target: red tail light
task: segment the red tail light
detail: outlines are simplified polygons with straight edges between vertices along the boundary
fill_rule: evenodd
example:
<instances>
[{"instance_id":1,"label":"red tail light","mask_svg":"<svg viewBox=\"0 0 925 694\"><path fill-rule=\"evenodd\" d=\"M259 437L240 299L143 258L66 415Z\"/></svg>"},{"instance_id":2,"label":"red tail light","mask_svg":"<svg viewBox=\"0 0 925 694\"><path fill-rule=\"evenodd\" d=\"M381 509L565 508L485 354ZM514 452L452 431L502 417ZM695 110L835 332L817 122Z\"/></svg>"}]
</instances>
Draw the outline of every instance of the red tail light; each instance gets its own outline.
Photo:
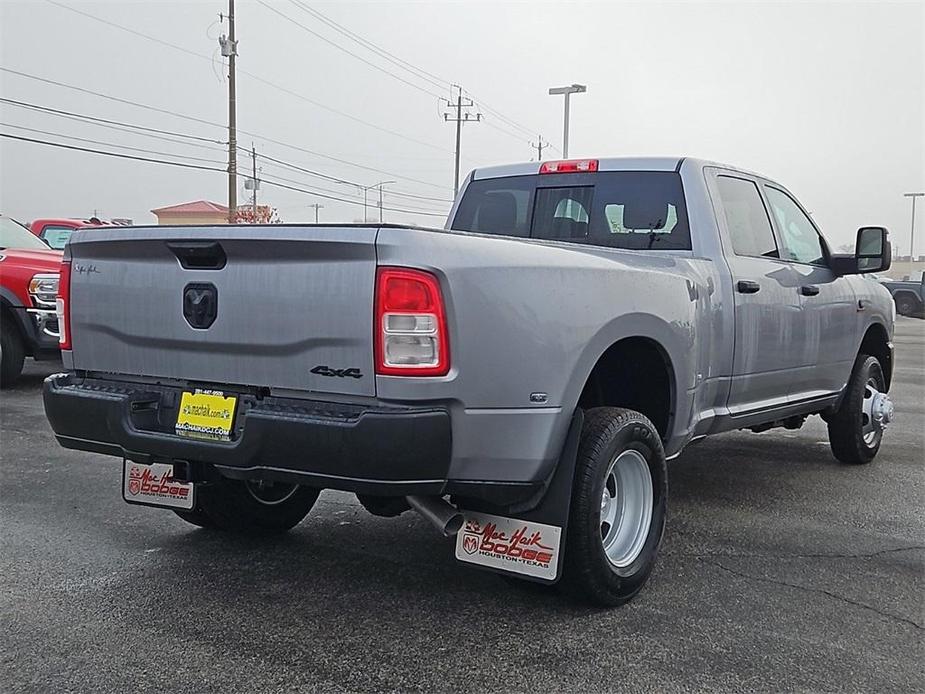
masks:
<instances>
[{"instance_id":1,"label":"red tail light","mask_svg":"<svg viewBox=\"0 0 925 694\"><path fill-rule=\"evenodd\" d=\"M71 265L70 261L64 261L61 265L59 273L59 281L58 294L56 300L56 310L58 322L59 334L59 348L63 350L71 350L70 301L70 285Z\"/></svg>"},{"instance_id":2,"label":"red tail light","mask_svg":"<svg viewBox=\"0 0 925 694\"><path fill-rule=\"evenodd\" d=\"M570 173L597 172L599 163L598 160L583 159L581 160L574 160L552 161L543 162L539 170L539 174Z\"/></svg>"},{"instance_id":3,"label":"red tail light","mask_svg":"<svg viewBox=\"0 0 925 694\"><path fill-rule=\"evenodd\" d=\"M449 372L450 360L446 314L439 283L436 277L428 272L405 268L383 267L378 269L376 286L374 339L375 345L376 373L384 375L415 376L443 376Z\"/></svg>"}]
</instances>

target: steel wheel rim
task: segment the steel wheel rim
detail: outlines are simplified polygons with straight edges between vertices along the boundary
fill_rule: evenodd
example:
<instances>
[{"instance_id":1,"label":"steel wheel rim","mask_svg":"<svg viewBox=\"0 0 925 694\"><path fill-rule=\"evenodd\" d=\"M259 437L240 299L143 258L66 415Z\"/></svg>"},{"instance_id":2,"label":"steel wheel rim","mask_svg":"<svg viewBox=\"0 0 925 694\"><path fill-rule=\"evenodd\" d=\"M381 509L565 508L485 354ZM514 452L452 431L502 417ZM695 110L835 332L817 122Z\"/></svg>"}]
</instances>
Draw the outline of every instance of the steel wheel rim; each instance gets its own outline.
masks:
<instances>
[{"instance_id":1,"label":"steel wheel rim","mask_svg":"<svg viewBox=\"0 0 925 694\"><path fill-rule=\"evenodd\" d=\"M244 484L248 494L260 504L271 506L281 504L293 496L298 489L298 485L291 485L278 482L263 480L246 480Z\"/></svg>"},{"instance_id":2,"label":"steel wheel rim","mask_svg":"<svg viewBox=\"0 0 925 694\"><path fill-rule=\"evenodd\" d=\"M624 568L632 564L639 556L649 535L654 505L652 478L647 461L637 450L629 449L620 453L611 461L604 478L599 517L601 539L604 552L609 562L617 568Z\"/></svg>"},{"instance_id":3,"label":"steel wheel rim","mask_svg":"<svg viewBox=\"0 0 925 694\"><path fill-rule=\"evenodd\" d=\"M879 390L880 386L873 372L869 369L862 397L861 418L861 431L863 440L868 447L874 447L877 443L883 432L882 427L877 424L874 415L874 407L877 397L881 394Z\"/></svg>"}]
</instances>

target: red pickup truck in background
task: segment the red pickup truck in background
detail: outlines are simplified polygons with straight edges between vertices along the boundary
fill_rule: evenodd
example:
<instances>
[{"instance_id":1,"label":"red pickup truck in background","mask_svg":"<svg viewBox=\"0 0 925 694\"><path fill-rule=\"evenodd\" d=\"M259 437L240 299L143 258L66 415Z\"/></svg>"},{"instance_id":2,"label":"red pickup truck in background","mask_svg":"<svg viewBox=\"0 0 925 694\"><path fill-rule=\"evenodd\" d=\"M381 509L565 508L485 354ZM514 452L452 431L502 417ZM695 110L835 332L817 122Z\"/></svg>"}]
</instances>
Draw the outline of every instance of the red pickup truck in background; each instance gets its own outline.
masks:
<instances>
[{"instance_id":1,"label":"red pickup truck in background","mask_svg":"<svg viewBox=\"0 0 925 694\"><path fill-rule=\"evenodd\" d=\"M28 227L32 233L41 239L53 249L62 250L70 236L75 230L103 226L109 226L110 222L103 221L95 217L88 219L60 218L49 218L37 219L31 222Z\"/></svg>"},{"instance_id":2,"label":"red pickup truck in background","mask_svg":"<svg viewBox=\"0 0 925 694\"><path fill-rule=\"evenodd\" d=\"M60 354L58 346L58 324L55 307L62 253L52 249L23 225L8 217L0 216L0 387L9 387L21 374L25 357L30 356L38 360L58 358Z\"/></svg>"}]
</instances>

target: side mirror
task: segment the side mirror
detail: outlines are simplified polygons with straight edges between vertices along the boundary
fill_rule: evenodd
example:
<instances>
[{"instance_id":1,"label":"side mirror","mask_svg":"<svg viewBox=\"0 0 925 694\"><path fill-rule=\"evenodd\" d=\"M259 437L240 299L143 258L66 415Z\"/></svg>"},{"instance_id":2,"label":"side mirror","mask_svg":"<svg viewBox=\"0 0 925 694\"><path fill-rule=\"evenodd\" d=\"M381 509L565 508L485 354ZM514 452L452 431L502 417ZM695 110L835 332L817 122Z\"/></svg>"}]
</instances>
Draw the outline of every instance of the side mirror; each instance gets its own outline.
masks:
<instances>
[{"instance_id":1,"label":"side mirror","mask_svg":"<svg viewBox=\"0 0 925 694\"><path fill-rule=\"evenodd\" d=\"M886 271L891 267L892 253L887 228L871 226L858 229L856 240L855 253L851 255L832 255L831 260L831 265L834 272L839 275L862 274Z\"/></svg>"},{"instance_id":2,"label":"side mirror","mask_svg":"<svg viewBox=\"0 0 925 694\"><path fill-rule=\"evenodd\" d=\"M857 260L857 269L858 273L878 272L888 270L891 265L892 256L887 229L883 227L863 227L858 230L855 256Z\"/></svg>"}]
</instances>

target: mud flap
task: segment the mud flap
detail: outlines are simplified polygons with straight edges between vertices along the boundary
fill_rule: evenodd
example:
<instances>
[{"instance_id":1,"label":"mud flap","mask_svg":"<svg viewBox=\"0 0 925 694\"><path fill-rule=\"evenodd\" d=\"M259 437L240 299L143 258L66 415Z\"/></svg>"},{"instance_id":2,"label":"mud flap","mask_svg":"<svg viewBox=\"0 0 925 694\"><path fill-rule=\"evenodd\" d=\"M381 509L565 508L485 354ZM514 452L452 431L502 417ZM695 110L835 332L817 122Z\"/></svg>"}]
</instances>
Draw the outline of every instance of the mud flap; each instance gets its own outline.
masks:
<instances>
[{"instance_id":1,"label":"mud flap","mask_svg":"<svg viewBox=\"0 0 925 694\"><path fill-rule=\"evenodd\" d=\"M577 408L573 415L561 456L539 500L528 510L516 513L516 518L495 515L475 510L460 509L466 519L463 529L457 534L455 556L460 562L499 573L513 573L524 579L553 585L561 578L574 475L583 420L583 412Z\"/></svg>"},{"instance_id":2,"label":"mud flap","mask_svg":"<svg viewBox=\"0 0 925 694\"><path fill-rule=\"evenodd\" d=\"M174 465L167 463L157 463L145 464L123 459L123 472L122 491L123 499L130 504L134 504L191 511L195 506L195 486L192 482L184 481L174 478Z\"/></svg>"}]
</instances>

